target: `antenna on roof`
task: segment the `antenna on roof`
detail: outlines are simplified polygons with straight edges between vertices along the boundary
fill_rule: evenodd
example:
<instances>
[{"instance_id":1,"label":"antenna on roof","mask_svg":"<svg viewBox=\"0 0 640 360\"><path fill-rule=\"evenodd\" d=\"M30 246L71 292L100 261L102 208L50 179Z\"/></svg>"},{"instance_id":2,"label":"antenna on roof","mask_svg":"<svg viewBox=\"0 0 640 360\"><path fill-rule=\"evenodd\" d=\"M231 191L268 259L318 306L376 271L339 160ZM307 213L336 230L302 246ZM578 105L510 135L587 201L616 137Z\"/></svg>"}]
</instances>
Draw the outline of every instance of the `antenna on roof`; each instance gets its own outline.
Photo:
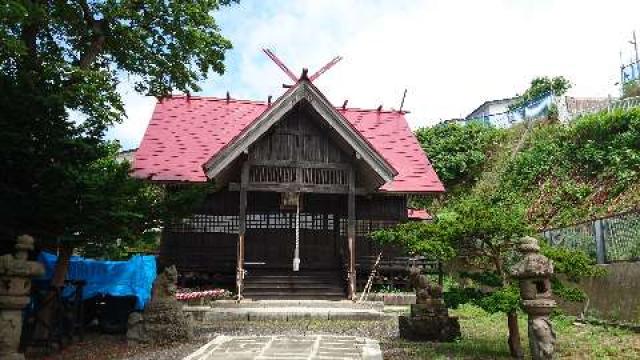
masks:
<instances>
[{"instance_id":1,"label":"antenna on roof","mask_svg":"<svg viewBox=\"0 0 640 360\"><path fill-rule=\"evenodd\" d=\"M227 105L230 101L230 94L228 90L226 93L226 99Z\"/></svg>"},{"instance_id":2,"label":"antenna on roof","mask_svg":"<svg viewBox=\"0 0 640 360\"><path fill-rule=\"evenodd\" d=\"M344 101L342 106L342 110L346 110L346 107L348 103L348 99L344 99L346 100Z\"/></svg>"},{"instance_id":3,"label":"antenna on roof","mask_svg":"<svg viewBox=\"0 0 640 360\"><path fill-rule=\"evenodd\" d=\"M404 89L404 91L401 102L399 110L399 112L402 112L403 110L403 108L405 100L407 93L407 89Z\"/></svg>"},{"instance_id":4,"label":"antenna on roof","mask_svg":"<svg viewBox=\"0 0 640 360\"><path fill-rule=\"evenodd\" d=\"M309 78L310 81L314 81L316 79L339 62L343 59L341 56L336 56L316 72L312 75Z\"/></svg>"},{"instance_id":5,"label":"antenna on roof","mask_svg":"<svg viewBox=\"0 0 640 360\"><path fill-rule=\"evenodd\" d=\"M268 97L268 106L271 106L272 101L272 97L270 94Z\"/></svg>"},{"instance_id":6,"label":"antenna on roof","mask_svg":"<svg viewBox=\"0 0 640 360\"><path fill-rule=\"evenodd\" d=\"M377 107L377 112L381 112L383 107L382 103L381 105L379 105L378 109Z\"/></svg>"},{"instance_id":7,"label":"antenna on roof","mask_svg":"<svg viewBox=\"0 0 640 360\"><path fill-rule=\"evenodd\" d=\"M271 50L267 49L263 49L263 52L281 69L292 81L297 82L298 78L291 71Z\"/></svg>"}]
</instances>

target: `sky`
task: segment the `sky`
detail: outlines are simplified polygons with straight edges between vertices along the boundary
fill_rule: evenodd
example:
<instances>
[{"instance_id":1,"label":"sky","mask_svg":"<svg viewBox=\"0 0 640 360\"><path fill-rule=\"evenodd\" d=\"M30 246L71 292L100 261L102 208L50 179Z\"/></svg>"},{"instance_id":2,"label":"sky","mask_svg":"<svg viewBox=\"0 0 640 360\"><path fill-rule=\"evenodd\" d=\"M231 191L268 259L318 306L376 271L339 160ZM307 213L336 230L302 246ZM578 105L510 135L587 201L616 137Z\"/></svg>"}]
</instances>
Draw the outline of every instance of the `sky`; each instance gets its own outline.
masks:
<instances>
[{"instance_id":1,"label":"sky","mask_svg":"<svg viewBox=\"0 0 640 360\"><path fill-rule=\"evenodd\" d=\"M236 99L266 100L269 95L276 97L283 93L282 84L289 82L283 72L261 52L263 48L271 48L296 75L305 67L312 73L339 54L344 59L314 82L336 106L348 99L350 107L398 109L405 88L407 93L404 109L410 111L407 118L412 128L430 126L446 119L464 117L484 101L511 97L523 92L533 77L563 75L574 84L568 95L583 97L618 96L621 58L629 63L635 55L630 41L634 30L640 35L640 1L636 0L423 0L241 0L240 4L223 8L214 15L223 35L231 41L234 48L227 53L225 75L212 74L200 84L202 90L199 95L224 97L227 91ZM109 131L108 138L119 140L125 150L139 145L155 105L155 99L137 94L125 77L118 88L124 99L128 118Z\"/></svg>"}]
</instances>

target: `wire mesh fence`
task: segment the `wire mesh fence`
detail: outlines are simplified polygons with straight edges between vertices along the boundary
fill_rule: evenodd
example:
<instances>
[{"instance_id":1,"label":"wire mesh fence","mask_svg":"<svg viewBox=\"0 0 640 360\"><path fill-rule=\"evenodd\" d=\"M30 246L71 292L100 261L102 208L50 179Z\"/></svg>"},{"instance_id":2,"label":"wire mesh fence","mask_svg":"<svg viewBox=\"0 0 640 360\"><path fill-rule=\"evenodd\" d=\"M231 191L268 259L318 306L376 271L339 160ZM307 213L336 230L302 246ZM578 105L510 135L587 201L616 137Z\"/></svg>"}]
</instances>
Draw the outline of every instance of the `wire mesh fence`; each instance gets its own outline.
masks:
<instances>
[{"instance_id":1,"label":"wire mesh fence","mask_svg":"<svg viewBox=\"0 0 640 360\"><path fill-rule=\"evenodd\" d=\"M541 233L553 246L559 246L582 251L599 263L607 263L625 261L640 261L640 210L635 210L566 227L546 230Z\"/></svg>"}]
</instances>

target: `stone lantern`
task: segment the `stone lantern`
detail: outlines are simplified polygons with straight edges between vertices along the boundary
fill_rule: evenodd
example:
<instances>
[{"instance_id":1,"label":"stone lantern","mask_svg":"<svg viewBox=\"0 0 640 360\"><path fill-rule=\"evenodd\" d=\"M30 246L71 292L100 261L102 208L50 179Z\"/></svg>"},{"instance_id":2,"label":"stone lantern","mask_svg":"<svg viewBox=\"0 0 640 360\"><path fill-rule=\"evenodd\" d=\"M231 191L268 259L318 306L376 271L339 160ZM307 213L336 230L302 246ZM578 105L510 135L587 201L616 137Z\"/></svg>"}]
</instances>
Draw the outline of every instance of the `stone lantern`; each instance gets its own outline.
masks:
<instances>
[{"instance_id":1,"label":"stone lantern","mask_svg":"<svg viewBox=\"0 0 640 360\"><path fill-rule=\"evenodd\" d=\"M533 359L553 359L556 336L552 328L549 315L556 306L556 302L552 299L551 280L553 273L553 264L551 260L540 254L540 248L536 239L531 237L523 237L518 249L524 255L523 259L512 267L512 276L519 280L520 293L524 310L528 315L528 327L529 343Z\"/></svg>"},{"instance_id":2,"label":"stone lantern","mask_svg":"<svg viewBox=\"0 0 640 360\"><path fill-rule=\"evenodd\" d=\"M0 257L0 359L14 360L15 359L25 359L18 351L22 329L22 311L30 301L31 277L40 276L44 274L44 266L37 262L27 260L28 256L28 251L33 249L34 238L25 234L17 238L15 255L7 254Z\"/></svg>"}]
</instances>

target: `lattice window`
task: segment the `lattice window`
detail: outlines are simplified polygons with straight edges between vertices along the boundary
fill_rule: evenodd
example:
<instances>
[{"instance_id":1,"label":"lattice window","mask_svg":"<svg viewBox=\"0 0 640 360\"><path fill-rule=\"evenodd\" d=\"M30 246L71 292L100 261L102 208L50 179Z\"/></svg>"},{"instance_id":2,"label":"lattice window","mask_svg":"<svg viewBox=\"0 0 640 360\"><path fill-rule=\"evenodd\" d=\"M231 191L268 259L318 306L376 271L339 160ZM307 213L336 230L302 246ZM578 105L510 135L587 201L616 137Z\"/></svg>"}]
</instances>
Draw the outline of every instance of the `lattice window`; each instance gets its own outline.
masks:
<instances>
[{"instance_id":1,"label":"lattice window","mask_svg":"<svg viewBox=\"0 0 640 360\"><path fill-rule=\"evenodd\" d=\"M273 229L287 229L291 227L292 221L292 215L294 214L288 213L275 213L269 214L268 221L268 228Z\"/></svg>"},{"instance_id":2,"label":"lattice window","mask_svg":"<svg viewBox=\"0 0 640 360\"><path fill-rule=\"evenodd\" d=\"M317 230L329 230L325 227L324 214L305 214L300 215L300 229Z\"/></svg>"},{"instance_id":3,"label":"lattice window","mask_svg":"<svg viewBox=\"0 0 640 360\"><path fill-rule=\"evenodd\" d=\"M303 182L307 184L330 185L348 185L348 177L347 172L343 169L312 168L302 168L302 174Z\"/></svg>"},{"instance_id":4,"label":"lattice window","mask_svg":"<svg viewBox=\"0 0 640 360\"><path fill-rule=\"evenodd\" d=\"M237 234L239 227L239 220L238 216L224 215L212 215L196 214L192 216L171 224L167 226L167 231L185 233L189 232L200 233L224 233ZM295 213L290 213L278 212L274 213L247 214L246 223L247 229L295 229ZM300 228L310 230L325 230L332 231L334 224L334 215L330 214L322 214L300 213Z\"/></svg>"},{"instance_id":5,"label":"lattice window","mask_svg":"<svg viewBox=\"0 0 640 360\"><path fill-rule=\"evenodd\" d=\"M246 225L248 229L268 229L269 227L269 215L271 214L247 214L246 221Z\"/></svg>"},{"instance_id":6,"label":"lattice window","mask_svg":"<svg viewBox=\"0 0 640 360\"><path fill-rule=\"evenodd\" d=\"M252 166L250 170L249 181L253 183L292 183L296 182L296 169L291 167L279 167L257 166Z\"/></svg>"},{"instance_id":7,"label":"lattice window","mask_svg":"<svg viewBox=\"0 0 640 360\"><path fill-rule=\"evenodd\" d=\"M168 226L168 231L175 232L185 232L208 233L238 233L238 216L228 215L214 215L196 214L177 222L173 223Z\"/></svg>"},{"instance_id":8,"label":"lattice window","mask_svg":"<svg viewBox=\"0 0 640 360\"><path fill-rule=\"evenodd\" d=\"M357 219L355 224L356 236L359 237L365 237L369 235L374 231L394 226L400 223L396 220L377 220L361 219ZM342 218L340 220L340 236L347 236L347 227L348 219Z\"/></svg>"}]
</instances>

